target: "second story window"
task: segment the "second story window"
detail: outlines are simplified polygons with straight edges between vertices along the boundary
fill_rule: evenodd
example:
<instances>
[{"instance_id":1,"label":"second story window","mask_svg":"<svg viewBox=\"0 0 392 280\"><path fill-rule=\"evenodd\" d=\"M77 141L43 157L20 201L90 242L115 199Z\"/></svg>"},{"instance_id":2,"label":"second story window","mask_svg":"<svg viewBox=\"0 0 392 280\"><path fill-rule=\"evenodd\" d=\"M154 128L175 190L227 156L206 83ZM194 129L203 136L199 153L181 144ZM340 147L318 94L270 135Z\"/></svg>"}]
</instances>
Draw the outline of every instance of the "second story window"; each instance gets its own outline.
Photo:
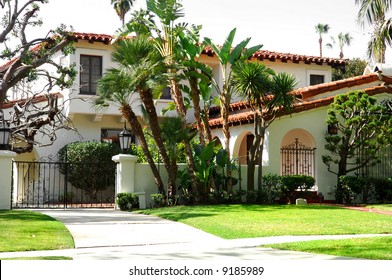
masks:
<instances>
[{"instance_id":1,"label":"second story window","mask_svg":"<svg viewBox=\"0 0 392 280\"><path fill-rule=\"evenodd\" d=\"M96 95L97 82L102 76L102 56L97 56L81 55L80 58L80 94Z\"/></svg>"},{"instance_id":2,"label":"second story window","mask_svg":"<svg viewBox=\"0 0 392 280\"><path fill-rule=\"evenodd\" d=\"M312 85L321 84L325 82L324 75L320 75L312 74L310 76L310 86Z\"/></svg>"},{"instance_id":3,"label":"second story window","mask_svg":"<svg viewBox=\"0 0 392 280\"><path fill-rule=\"evenodd\" d=\"M160 99L169 100L171 99L171 88L169 87L165 87L162 92L161 97L160 95Z\"/></svg>"}]
</instances>

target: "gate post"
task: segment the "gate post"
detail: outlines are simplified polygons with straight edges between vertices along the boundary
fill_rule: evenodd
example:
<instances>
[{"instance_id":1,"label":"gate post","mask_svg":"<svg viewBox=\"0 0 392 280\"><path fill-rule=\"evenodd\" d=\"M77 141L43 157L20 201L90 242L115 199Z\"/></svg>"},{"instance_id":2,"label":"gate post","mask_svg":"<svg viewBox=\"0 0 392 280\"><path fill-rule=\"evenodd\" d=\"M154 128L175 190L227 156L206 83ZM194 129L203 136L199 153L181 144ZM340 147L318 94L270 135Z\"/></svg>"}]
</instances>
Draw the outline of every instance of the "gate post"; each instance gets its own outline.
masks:
<instances>
[{"instance_id":1,"label":"gate post","mask_svg":"<svg viewBox=\"0 0 392 280\"><path fill-rule=\"evenodd\" d=\"M120 155L112 156L112 160L117 163L116 172L116 180L115 197L119 193L135 193L135 168L137 160L136 156L124 154L118 154ZM139 196L139 204L141 209L144 209L146 204L145 201L145 193L137 193Z\"/></svg>"},{"instance_id":2,"label":"gate post","mask_svg":"<svg viewBox=\"0 0 392 280\"><path fill-rule=\"evenodd\" d=\"M10 210L12 205L11 204L11 200L12 194L11 195L12 186L11 188L12 166L12 159L16 157L16 153L11 151L0 150L0 179L1 177L0 184L0 210Z\"/></svg>"}]
</instances>

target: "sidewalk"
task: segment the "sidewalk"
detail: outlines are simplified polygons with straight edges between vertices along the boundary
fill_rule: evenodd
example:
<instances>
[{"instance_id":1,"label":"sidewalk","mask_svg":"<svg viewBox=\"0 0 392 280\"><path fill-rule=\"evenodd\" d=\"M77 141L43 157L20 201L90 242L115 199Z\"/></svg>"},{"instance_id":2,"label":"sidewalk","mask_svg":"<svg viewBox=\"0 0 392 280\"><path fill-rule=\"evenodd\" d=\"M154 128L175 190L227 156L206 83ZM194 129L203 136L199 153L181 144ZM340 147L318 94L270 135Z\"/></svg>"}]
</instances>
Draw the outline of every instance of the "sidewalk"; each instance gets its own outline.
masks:
<instances>
[{"instance_id":1,"label":"sidewalk","mask_svg":"<svg viewBox=\"0 0 392 280\"><path fill-rule=\"evenodd\" d=\"M340 260L349 258L270 249L258 246L276 243L324 239L338 239L369 236L381 236L379 235L355 235L333 236L290 236L255 238L227 240L217 237L181 223L165 220L157 217L108 209L48 209L36 211L49 215L64 223L74 237L75 249L43 251L0 253L0 259L19 257L50 256L67 256L77 260L211 260L235 259L240 260Z\"/></svg>"}]
</instances>

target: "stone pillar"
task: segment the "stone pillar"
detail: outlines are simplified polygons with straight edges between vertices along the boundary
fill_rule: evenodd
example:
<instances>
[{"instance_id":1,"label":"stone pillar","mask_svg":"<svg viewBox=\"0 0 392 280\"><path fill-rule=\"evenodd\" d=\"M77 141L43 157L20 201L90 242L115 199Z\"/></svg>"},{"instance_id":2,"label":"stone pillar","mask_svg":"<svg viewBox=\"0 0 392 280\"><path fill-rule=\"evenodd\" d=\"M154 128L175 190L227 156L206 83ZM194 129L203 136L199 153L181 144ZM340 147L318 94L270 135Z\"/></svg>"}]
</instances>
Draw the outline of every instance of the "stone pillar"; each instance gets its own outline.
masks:
<instances>
[{"instance_id":1,"label":"stone pillar","mask_svg":"<svg viewBox=\"0 0 392 280\"><path fill-rule=\"evenodd\" d=\"M1 177L0 184L0 210L10 210L11 208L11 190L12 164L12 160L16 155L17 154L11 151L0 150L0 179Z\"/></svg>"},{"instance_id":2,"label":"stone pillar","mask_svg":"<svg viewBox=\"0 0 392 280\"><path fill-rule=\"evenodd\" d=\"M117 163L116 187L115 192L116 196L119 193L134 193L138 194L139 198L139 206L142 210L146 208L146 201L145 192L135 192L135 169L137 160L136 156L124 154L118 154L120 155L112 156L112 160Z\"/></svg>"},{"instance_id":3,"label":"stone pillar","mask_svg":"<svg viewBox=\"0 0 392 280\"><path fill-rule=\"evenodd\" d=\"M134 181L135 173L135 165L137 160L136 156L124 154L118 154L120 155L112 156L112 160L117 163L117 167L116 190L116 194L126 192L131 193L135 193L135 179Z\"/></svg>"}]
</instances>

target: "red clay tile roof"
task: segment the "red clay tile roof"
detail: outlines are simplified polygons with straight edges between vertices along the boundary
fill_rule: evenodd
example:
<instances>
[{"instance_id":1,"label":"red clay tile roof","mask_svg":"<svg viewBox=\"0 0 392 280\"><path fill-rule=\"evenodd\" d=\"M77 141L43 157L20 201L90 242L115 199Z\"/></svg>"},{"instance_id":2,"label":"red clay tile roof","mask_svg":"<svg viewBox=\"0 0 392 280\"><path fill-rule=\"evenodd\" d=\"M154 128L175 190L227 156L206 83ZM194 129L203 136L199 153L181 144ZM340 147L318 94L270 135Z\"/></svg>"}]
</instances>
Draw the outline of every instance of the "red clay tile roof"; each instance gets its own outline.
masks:
<instances>
[{"instance_id":1,"label":"red clay tile roof","mask_svg":"<svg viewBox=\"0 0 392 280\"><path fill-rule=\"evenodd\" d=\"M382 75L381 73L371 73L371 74L360 76L355 77L337 81L333 81L328 83L319 84L298 89L294 91L299 95L301 95L303 99L307 99L323 93L329 92L337 90L344 88L348 88L366 84L379 81L388 83L392 82L392 80L390 77Z\"/></svg>"},{"instance_id":2,"label":"red clay tile roof","mask_svg":"<svg viewBox=\"0 0 392 280\"><path fill-rule=\"evenodd\" d=\"M294 63L304 62L306 64L314 64L321 65L325 63L333 67L343 66L347 63L347 59L340 59L323 57L313 56L301 55L297 54L285 53L276 52L265 50L260 50L255 52L251 57L261 61L264 60L274 61L279 60L282 62L292 61ZM207 46L202 53L212 57L215 53L211 47Z\"/></svg>"},{"instance_id":3,"label":"red clay tile roof","mask_svg":"<svg viewBox=\"0 0 392 280\"><path fill-rule=\"evenodd\" d=\"M96 42L101 42L107 44L109 44L113 38L113 36L104 34L89 33L85 33L75 32L72 34L75 41L82 40L87 40L91 43Z\"/></svg>"},{"instance_id":4,"label":"red clay tile roof","mask_svg":"<svg viewBox=\"0 0 392 280\"><path fill-rule=\"evenodd\" d=\"M288 113L297 113L326 106L327 106L333 102L335 96L331 96L327 97L314 100L301 102L294 105L293 109ZM253 123L254 119L253 111L249 111L236 113L229 116L229 122L230 126L235 126L244 124ZM392 94L392 88L384 85L378 85L364 89L363 90L369 95L374 95L382 93L388 93ZM218 128L222 126L221 118L217 117L219 118L210 119L209 123L212 128ZM359 81L373 81L374 75L378 77L377 74L370 74L370 75L355 77L354 80ZM388 83L389 85L389 81L392 81L392 77L382 76ZM289 114L283 111L278 115L281 116ZM328 88L328 84L332 84L328 83L325 85L318 85ZM344 79L342 82L344 85Z\"/></svg>"}]
</instances>

